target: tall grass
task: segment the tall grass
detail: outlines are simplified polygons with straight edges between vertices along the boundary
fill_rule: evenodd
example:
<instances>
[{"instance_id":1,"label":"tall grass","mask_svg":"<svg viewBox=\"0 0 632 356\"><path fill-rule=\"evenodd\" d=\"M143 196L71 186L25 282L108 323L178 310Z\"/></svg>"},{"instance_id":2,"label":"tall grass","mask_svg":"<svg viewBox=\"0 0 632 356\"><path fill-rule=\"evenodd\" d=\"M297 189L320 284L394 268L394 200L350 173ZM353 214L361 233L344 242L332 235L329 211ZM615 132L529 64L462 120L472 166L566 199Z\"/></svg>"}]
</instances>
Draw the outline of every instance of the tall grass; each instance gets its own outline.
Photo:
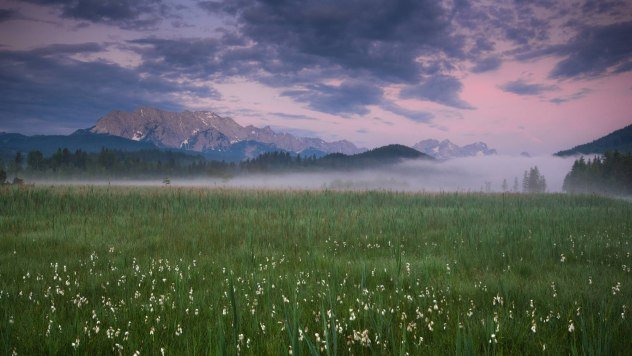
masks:
<instances>
[{"instance_id":1,"label":"tall grass","mask_svg":"<svg viewBox=\"0 0 632 356\"><path fill-rule=\"evenodd\" d=\"M0 353L37 354L107 353L140 354L382 354L496 354L537 353L626 354L629 350L632 331L628 310L632 304L631 267L632 203L591 196L542 195L404 194L381 192L318 192L102 187L37 187L33 188L5 188L0 191Z\"/></svg>"}]
</instances>

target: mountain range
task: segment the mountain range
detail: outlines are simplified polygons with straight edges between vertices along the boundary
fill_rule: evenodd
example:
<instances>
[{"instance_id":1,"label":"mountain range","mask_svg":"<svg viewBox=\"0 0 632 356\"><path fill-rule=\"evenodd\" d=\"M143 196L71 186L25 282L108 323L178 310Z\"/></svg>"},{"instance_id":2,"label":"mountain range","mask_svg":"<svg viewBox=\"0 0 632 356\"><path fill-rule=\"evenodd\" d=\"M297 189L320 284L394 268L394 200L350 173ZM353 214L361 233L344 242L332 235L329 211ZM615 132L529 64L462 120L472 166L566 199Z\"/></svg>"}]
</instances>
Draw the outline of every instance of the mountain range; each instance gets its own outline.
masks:
<instances>
[{"instance_id":1,"label":"mountain range","mask_svg":"<svg viewBox=\"0 0 632 356\"><path fill-rule=\"evenodd\" d=\"M556 153L557 156L569 156L583 154L595 154L604 153L607 151L616 151L628 153L632 153L632 124L615 131L605 136L588 143L576 146L571 149L561 151Z\"/></svg>"},{"instance_id":2,"label":"mountain range","mask_svg":"<svg viewBox=\"0 0 632 356\"><path fill-rule=\"evenodd\" d=\"M270 145L275 149L300 154L308 150L320 156L330 153L342 153L350 155L364 151L348 141L344 140L332 142L326 142L320 138L299 137L286 133L277 133L268 126L260 128L251 125L245 126L240 125L230 118L220 116L212 112L205 111L176 113L150 108L140 108L132 112L114 111L99 119L94 127L90 129L91 133L114 135L141 142L150 142L160 148L171 148L189 150L198 152L217 151L230 151L233 145L238 144L255 152L268 149ZM257 147L256 143L265 144ZM250 141L250 145L243 144ZM254 157L246 154L248 158Z\"/></svg>"},{"instance_id":3,"label":"mountain range","mask_svg":"<svg viewBox=\"0 0 632 356\"><path fill-rule=\"evenodd\" d=\"M435 139L428 139L419 142L412 146L414 149L440 160L444 160L452 158L465 157L481 156L494 155L498 153L495 149L490 149L484 142L478 142L466 145L461 147L448 140L439 141Z\"/></svg>"},{"instance_id":4,"label":"mountain range","mask_svg":"<svg viewBox=\"0 0 632 356\"><path fill-rule=\"evenodd\" d=\"M251 159L268 152L284 151L294 155L323 157L330 154L356 155L367 151L346 140L327 142L318 138L298 137L288 133L277 132L268 126L261 128L252 125L242 126L231 118L221 116L209 111L198 111L172 112L146 107L142 107L130 112L113 111L102 117L91 128L78 130L70 135L44 135L28 136L12 133L0 133L0 157L11 158L17 151L26 152L39 149L46 157L62 147L74 151L78 149L88 152L98 152L103 148L130 151L161 149L203 156L211 160L234 162ZM447 140L440 141L431 139L418 142L412 148L431 157L441 160L452 158L495 154L496 150L488 148L485 143L479 142L460 147Z\"/></svg>"}]
</instances>

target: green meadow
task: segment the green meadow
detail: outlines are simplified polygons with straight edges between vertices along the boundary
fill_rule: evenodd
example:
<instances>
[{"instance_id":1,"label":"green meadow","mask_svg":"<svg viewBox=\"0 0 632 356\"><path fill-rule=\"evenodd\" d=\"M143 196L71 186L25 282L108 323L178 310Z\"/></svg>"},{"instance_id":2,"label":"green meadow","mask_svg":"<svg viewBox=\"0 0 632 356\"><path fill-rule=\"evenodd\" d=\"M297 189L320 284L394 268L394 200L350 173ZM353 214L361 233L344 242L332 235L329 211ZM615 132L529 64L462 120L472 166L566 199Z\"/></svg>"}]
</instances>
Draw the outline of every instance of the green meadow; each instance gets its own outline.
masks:
<instances>
[{"instance_id":1,"label":"green meadow","mask_svg":"<svg viewBox=\"0 0 632 356\"><path fill-rule=\"evenodd\" d=\"M36 187L0 187L0 354L149 354L307 355L458 354L557 354L624 355L632 350L632 277L632 202L599 197L552 194L414 194L376 192L228 190L166 187Z\"/></svg>"}]
</instances>

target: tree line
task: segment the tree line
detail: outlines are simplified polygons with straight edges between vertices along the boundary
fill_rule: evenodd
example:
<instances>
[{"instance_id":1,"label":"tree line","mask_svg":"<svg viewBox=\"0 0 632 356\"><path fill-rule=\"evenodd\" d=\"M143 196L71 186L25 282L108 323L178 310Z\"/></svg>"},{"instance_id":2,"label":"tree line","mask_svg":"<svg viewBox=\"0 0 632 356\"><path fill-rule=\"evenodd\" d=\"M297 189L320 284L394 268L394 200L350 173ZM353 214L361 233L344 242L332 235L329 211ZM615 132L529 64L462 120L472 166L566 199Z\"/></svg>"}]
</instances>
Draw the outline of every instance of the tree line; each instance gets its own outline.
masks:
<instances>
[{"instance_id":1,"label":"tree line","mask_svg":"<svg viewBox=\"0 0 632 356\"><path fill-rule=\"evenodd\" d=\"M138 178L162 175L182 176L193 175L222 175L235 164L215 161L209 161L200 156L193 156L179 152L155 150L126 151L103 149L99 152L88 152L80 150L72 151L66 148L59 148L56 152L47 157L39 150L29 151L25 158L21 152L17 152L12 160L6 163L0 160L0 182L21 176L45 178Z\"/></svg>"},{"instance_id":2,"label":"tree line","mask_svg":"<svg viewBox=\"0 0 632 356\"><path fill-rule=\"evenodd\" d=\"M334 153L318 158L314 155L307 156L295 155L285 151L265 152L254 158L244 160L239 163L210 160L201 155L192 155L181 152L156 150L127 151L104 149L97 153L78 150L72 151L66 148L60 148L54 153L47 157L37 150L29 151L25 161L21 152L17 152L14 160L7 165L0 161L0 169L5 169L17 178L20 172L29 177L40 178L140 178L173 177L227 177L239 174L293 171L324 171L334 169L355 169L398 162L397 147L389 148L369 151L363 154L349 156L341 153Z\"/></svg>"},{"instance_id":3,"label":"tree line","mask_svg":"<svg viewBox=\"0 0 632 356\"><path fill-rule=\"evenodd\" d=\"M255 158L242 161L238 163L212 160L207 159L200 155L191 155L180 152L155 150L126 151L107 149L103 149L99 152L88 152L80 150L72 151L66 148L59 148L56 152L47 157L40 151L34 150L27 153L26 158L22 152L17 152L12 160L5 162L0 159L0 184L8 180L19 182L21 176L45 178L145 178L170 176L175 177L203 176L212 177L224 177L242 173L273 172L288 170L294 170L322 165L324 161L317 165L318 158L314 155L304 158L299 155L291 155L286 152L279 151L264 153Z\"/></svg>"},{"instance_id":4,"label":"tree line","mask_svg":"<svg viewBox=\"0 0 632 356\"><path fill-rule=\"evenodd\" d=\"M596 156L591 159L582 157L575 160L570 172L566 175L563 185L563 191L570 193L592 193L608 195L632 195L632 153L622 153L616 151L604 153L602 156Z\"/></svg>"},{"instance_id":5,"label":"tree line","mask_svg":"<svg viewBox=\"0 0 632 356\"><path fill-rule=\"evenodd\" d=\"M180 152L156 150L127 151L103 149L99 152L73 151L66 148L60 148L47 158L42 152L34 150L27 153L17 152L12 159L6 162L0 159L0 183L10 182L21 183L21 176L44 178L140 178L200 176L215 177L228 177L242 173L257 173L304 170L319 170L352 168L373 162L366 159L340 154L332 154L319 158L315 156L303 157L280 151L264 153L255 158L242 161L237 163L209 160L200 155L196 156ZM622 153L614 151L590 158L581 157L574 162L571 170L564 179L563 190L568 193L592 193L610 195L632 195L632 153ZM546 180L536 165L523 173L522 184L515 178L511 189L505 179L502 184L502 191L509 192L541 193L546 191ZM486 182L486 191L491 191L491 183Z\"/></svg>"}]
</instances>

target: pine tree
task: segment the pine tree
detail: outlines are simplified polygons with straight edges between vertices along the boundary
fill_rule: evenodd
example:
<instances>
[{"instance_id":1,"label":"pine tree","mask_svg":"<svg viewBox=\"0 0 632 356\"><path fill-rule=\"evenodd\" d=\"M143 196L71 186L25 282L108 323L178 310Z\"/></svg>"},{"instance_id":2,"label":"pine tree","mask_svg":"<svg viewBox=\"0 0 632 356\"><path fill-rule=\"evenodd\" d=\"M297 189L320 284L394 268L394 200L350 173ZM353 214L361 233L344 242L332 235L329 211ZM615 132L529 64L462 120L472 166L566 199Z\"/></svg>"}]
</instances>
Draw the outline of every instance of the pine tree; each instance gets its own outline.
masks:
<instances>
[{"instance_id":1,"label":"pine tree","mask_svg":"<svg viewBox=\"0 0 632 356\"><path fill-rule=\"evenodd\" d=\"M516 176L514 179L513 192L517 193L519 190L519 184L518 179Z\"/></svg>"},{"instance_id":2,"label":"pine tree","mask_svg":"<svg viewBox=\"0 0 632 356\"><path fill-rule=\"evenodd\" d=\"M23 156L21 152L19 150L16 154L14 161L15 165L15 178L17 178L19 171L20 171L23 160Z\"/></svg>"},{"instance_id":3,"label":"pine tree","mask_svg":"<svg viewBox=\"0 0 632 356\"><path fill-rule=\"evenodd\" d=\"M42 166L44 159L42 152L38 150L33 150L28 153L27 158L27 164L30 169L34 170L38 170L42 168Z\"/></svg>"},{"instance_id":4,"label":"pine tree","mask_svg":"<svg viewBox=\"0 0 632 356\"><path fill-rule=\"evenodd\" d=\"M530 168L530 170L524 172L523 183L523 192L530 193L544 193L546 190L546 182L545 177L541 175L537 166Z\"/></svg>"}]
</instances>

